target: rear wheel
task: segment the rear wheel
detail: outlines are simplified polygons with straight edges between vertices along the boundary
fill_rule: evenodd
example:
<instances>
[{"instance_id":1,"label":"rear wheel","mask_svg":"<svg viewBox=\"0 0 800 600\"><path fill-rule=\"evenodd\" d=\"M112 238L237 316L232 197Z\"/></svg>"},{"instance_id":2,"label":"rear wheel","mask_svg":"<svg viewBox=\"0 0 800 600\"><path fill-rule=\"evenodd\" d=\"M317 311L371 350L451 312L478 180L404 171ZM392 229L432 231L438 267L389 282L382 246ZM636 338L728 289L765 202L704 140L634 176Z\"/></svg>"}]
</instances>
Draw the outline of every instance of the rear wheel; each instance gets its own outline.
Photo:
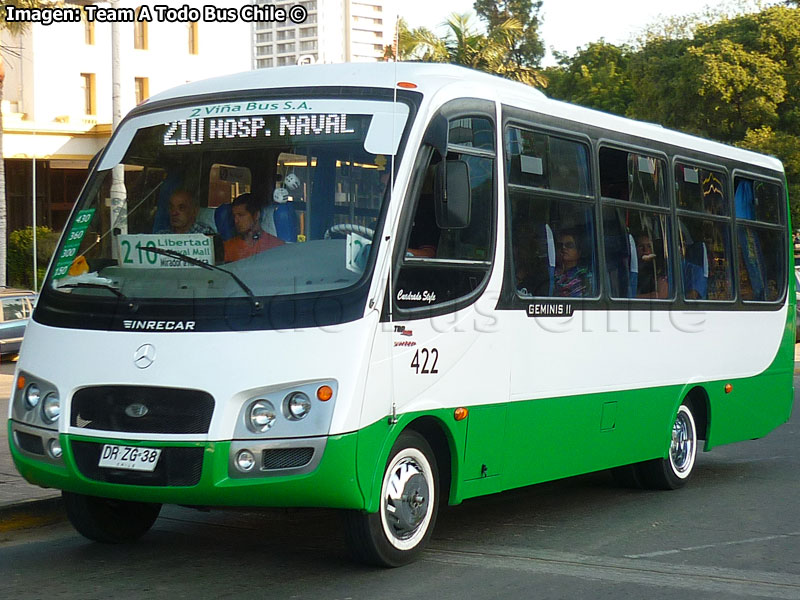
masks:
<instances>
[{"instance_id":1,"label":"rear wheel","mask_svg":"<svg viewBox=\"0 0 800 600\"><path fill-rule=\"evenodd\" d=\"M635 466L640 480L644 487L652 489L676 489L684 486L692 474L695 463L697 448L697 431L695 422L690 405L682 404L679 408L672 427L671 440L667 458L648 461Z\"/></svg>"},{"instance_id":2,"label":"rear wheel","mask_svg":"<svg viewBox=\"0 0 800 600\"><path fill-rule=\"evenodd\" d=\"M75 529L82 535L91 540L106 543L120 543L134 541L143 535L152 527L160 512L161 504L154 504L117 500L72 493L64 491L62 495L68 518Z\"/></svg>"},{"instance_id":3,"label":"rear wheel","mask_svg":"<svg viewBox=\"0 0 800 600\"><path fill-rule=\"evenodd\" d=\"M437 515L439 492L439 476L434 454L426 440L415 431L405 431L399 437L390 454L384 474L381 487L380 507L377 513L368 513L361 511L348 511L345 517L346 532L349 546L355 558L360 561L381 566L394 567L409 563L416 558L430 539Z\"/></svg>"}]
</instances>

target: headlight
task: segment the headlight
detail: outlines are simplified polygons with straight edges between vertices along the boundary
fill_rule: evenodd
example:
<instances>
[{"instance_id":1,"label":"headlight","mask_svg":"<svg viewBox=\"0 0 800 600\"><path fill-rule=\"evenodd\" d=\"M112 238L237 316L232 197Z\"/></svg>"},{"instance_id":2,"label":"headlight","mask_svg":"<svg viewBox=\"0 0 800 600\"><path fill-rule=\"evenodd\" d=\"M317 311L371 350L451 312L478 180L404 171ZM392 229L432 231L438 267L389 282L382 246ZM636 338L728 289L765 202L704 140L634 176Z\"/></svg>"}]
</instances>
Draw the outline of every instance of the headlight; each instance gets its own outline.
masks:
<instances>
[{"instance_id":1,"label":"headlight","mask_svg":"<svg viewBox=\"0 0 800 600\"><path fill-rule=\"evenodd\" d=\"M60 399L55 392L50 392L44 399L42 406L42 413L45 420L49 423L55 422L59 417L61 413Z\"/></svg>"},{"instance_id":2,"label":"headlight","mask_svg":"<svg viewBox=\"0 0 800 600\"><path fill-rule=\"evenodd\" d=\"M32 409L36 407L39 403L41 396L40 388L36 384L32 383L28 387L25 394L25 404L28 409Z\"/></svg>"},{"instance_id":3,"label":"headlight","mask_svg":"<svg viewBox=\"0 0 800 600\"><path fill-rule=\"evenodd\" d=\"M286 405L286 413L292 420L300 420L307 416L311 409L311 402L308 396L302 392L295 392L286 397L285 401Z\"/></svg>"},{"instance_id":4,"label":"headlight","mask_svg":"<svg viewBox=\"0 0 800 600\"><path fill-rule=\"evenodd\" d=\"M269 400L258 400L251 405L249 410L247 422L248 427L255 433L263 433L270 429L274 424L277 417L274 405Z\"/></svg>"}]
</instances>

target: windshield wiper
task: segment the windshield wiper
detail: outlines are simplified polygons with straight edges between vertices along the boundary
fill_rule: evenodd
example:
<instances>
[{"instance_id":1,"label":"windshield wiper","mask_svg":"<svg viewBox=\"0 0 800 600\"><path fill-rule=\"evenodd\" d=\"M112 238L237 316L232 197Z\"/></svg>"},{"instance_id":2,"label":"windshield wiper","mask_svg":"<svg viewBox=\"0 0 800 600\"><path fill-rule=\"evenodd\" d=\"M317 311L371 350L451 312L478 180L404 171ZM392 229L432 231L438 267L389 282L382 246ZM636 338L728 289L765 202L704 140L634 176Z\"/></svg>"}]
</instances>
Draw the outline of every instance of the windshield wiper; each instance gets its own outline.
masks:
<instances>
[{"instance_id":1,"label":"windshield wiper","mask_svg":"<svg viewBox=\"0 0 800 600\"><path fill-rule=\"evenodd\" d=\"M56 286L56 289L71 289L75 288L94 289L101 289L109 291L125 302L127 302L130 310L135 311L138 307L136 303L131 301L120 291L116 288L108 284L83 282L78 282L74 283L69 283Z\"/></svg>"},{"instance_id":2,"label":"windshield wiper","mask_svg":"<svg viewBox=\"0 0 800 600\"><path fill-rule=\"evenodd\" d=\"M234 273L228 270L202 261L193 257L182 254L176 251L150 246L141 246L141 249L156 254L178 259L193 265L209 270L222 272L230 276L248 296L253 308L253 314L260 311L263 307L262 303L258 301L250 288Z\"/></svg>"}]
</instances>

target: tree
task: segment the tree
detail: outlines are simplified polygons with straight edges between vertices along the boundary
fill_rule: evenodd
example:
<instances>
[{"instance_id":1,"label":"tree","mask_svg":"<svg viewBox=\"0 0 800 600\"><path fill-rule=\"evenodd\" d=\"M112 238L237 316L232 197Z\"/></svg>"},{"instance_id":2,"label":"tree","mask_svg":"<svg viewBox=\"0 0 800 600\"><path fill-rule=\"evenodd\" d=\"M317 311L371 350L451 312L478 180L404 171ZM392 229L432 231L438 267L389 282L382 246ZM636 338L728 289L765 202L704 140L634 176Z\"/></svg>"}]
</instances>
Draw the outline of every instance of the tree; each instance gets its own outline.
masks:
<instances>
[{"instance_id":1,"label":"tree","mask_svg":"<svg viewBox=\"0 0 800 600\"><path fill-rule=\"evenodd\" d=\"M544 44L539 34L540 19L539 15L542 5L542 0L475 0L473 6L479 18L486 22L489 36L495 28L502 27L505 22L512 18L518 21L522 28L520 34L514 38L509 54L509 59L522 66L538 68L545 53Z\"/></svg>"},{"instance_id":2,"label":"tree","mask_svg":"<svg viewBox=\"0 0 800 600\"><path fill-rule=\"evenodd\" d=\"M404 61L420 58L414 53L418 45L418 40L423 38L434 37L432 33L427 29L423 27L413 29L409 29L407 21L403 18L399 18L396 32L397 38L395 45L385 47L384 52L384 60L399 60ZM395 56L395 46L396 48L397 56Z\"/></svg>"},{"instance_id":3,"label":"tree","mask_svg":"<svg viewBox=\"0 0 800 600\"><path fill-rule=\"evenodd\" d=\"M3 130L2 111L0 109L0 266L0 287L4 287L6 283L7 245L7 214L4 160L2 141ZM39 8L51 6L51 2L35 0L0 0L0 30L5 30L13 34L21 34L26 30L27 24L18 22L7 22L6 17L6 6L12 6L18 8ZM3 54L9 50L0 46L0 105L3 98L3 87L5 74Z\"/></svg>"},{"instance_id":4,"label":"tree","mask_svg":"<svg viewBox=\"0 0 800 600\"><path fill-rule=\"evenodd\" d=\"M786 93L786 82L782 75L780 64L763 54L749 51L743 46L729 40L723 39L689 49L690 57L698 62L698 84L697 94L704 102L704 109L698 120L702 120L703 128L721 141L734 142L742 139L750 127L761 124L775 126L778 121L778 107L784 100Z\"/></svg>"},{"instance_id":5,"label":"tree","mask_svg":"<svg viewBox=\"0 0 800 600\"><path fill-rule=\"evenodd\" d=\"M625 116L635 95L630 80L628 69L629 57L632 51L631 47L608 44L602 40L591 43L578 50L574 56L555 53L559 66L549 68L545 72L548 82L548 95L557 99L561 99L592 108Z\"/></svg>"},{"instance_id":6,"label":"tree","mask_svg":"<svg viewBox=\"0 0 800 600\"><path fill-rule=\"evenodd\" d=\"M677 37L651 37L630 59L631 82L637 94L629 112L632 116L730 143L741 140L749 129L778 124L785 109L782 105L791 91L787 83L787 54L773 36L770 41L764 38L763 30L770 20L778 19L786 27L788 14L798 12L779 7L779 13L767 15L770 11L724 19L711 25L700 24L695 27L693 39Z\"/></svg>"},{"instance_id":7,"label":"tree","mask_svg":"<svg viewBox=\"0 0 800 600\"><path fill-rule=\"evenodd\" d=\"M424 61L457 64L495 74L531 85L541 87L546 87L546 80L538 70L509 60L509 53L522 31L522 25L515 19L511 18L484 34L476 29L469 14L457 14L453 13L444 24L449 30L443 38L425 29L414 30L411 34L414 49L412 53Z\"/></svg>"}]
</instances>

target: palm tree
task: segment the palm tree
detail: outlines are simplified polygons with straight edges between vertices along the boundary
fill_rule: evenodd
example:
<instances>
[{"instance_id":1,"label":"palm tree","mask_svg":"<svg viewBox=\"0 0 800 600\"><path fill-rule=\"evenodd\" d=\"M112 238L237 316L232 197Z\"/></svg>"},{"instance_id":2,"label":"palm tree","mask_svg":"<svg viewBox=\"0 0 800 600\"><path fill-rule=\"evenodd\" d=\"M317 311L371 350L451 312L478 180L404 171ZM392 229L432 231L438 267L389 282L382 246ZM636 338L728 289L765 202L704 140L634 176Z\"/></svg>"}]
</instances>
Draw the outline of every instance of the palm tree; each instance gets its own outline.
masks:
<instances>
[{"instance_id":1,"label":"palm tree","mask_svg":"<svg viewBox=\"0 0 800 600\"><path fill-rule=\"evenodd\" d=\"M422 28L411 31L406 30L412 42L405 47L412 47L411 57L424 61L457 64L495 74L537 87L546 87L547 81L539 71L520 64L513 59L512 51L515 41L522 35L523 27L517 19L510 18L487 34L481 33L473 24L471 15L453 13L444 24L449 30L444 38L439 37L427 29Z\"/></svg>"},{"instance_id":2,"label":"palm tree","mask_svg":"<svg viewBox=\"0 0 800 600\"><path fill-rule=\"evenodd\" d=\"M4 161L2 143L3 130L2 111L0 109L0 287L6 286L7 240L7 216ZM19 8L40 8L52 6L52 2L41 0L0 0L0 30L4 30L14 34L22 34L27 28L28 24L23 22L6 22L6 6L10 5ZM5 74L3 53L13 51L0 45L0 105L2 104L3 94L3 86Z\"/></svg>"}]
</instances>

